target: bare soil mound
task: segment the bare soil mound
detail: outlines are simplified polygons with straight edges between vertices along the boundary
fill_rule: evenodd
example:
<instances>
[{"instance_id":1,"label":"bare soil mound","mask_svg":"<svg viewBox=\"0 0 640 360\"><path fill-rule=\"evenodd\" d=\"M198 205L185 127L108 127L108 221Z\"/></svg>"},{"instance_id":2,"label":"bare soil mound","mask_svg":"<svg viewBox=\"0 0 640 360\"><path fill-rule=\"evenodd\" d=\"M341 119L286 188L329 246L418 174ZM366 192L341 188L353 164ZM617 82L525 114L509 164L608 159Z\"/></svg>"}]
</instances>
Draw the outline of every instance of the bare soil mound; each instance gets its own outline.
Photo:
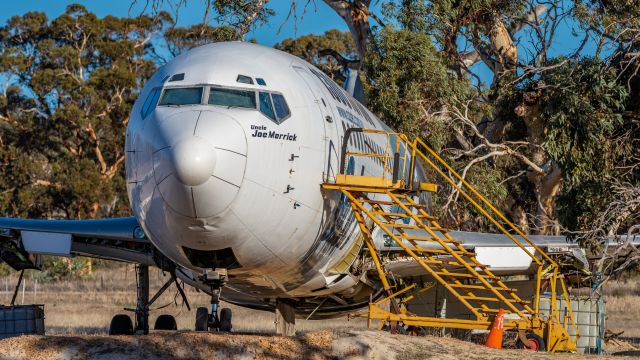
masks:
<instances>
[{"instance_id":1,"label":"bare soil mound","mask_svg":"<svg viewBox=\"0 0 640 360\"><path fill-rule=\"evenodd\" d=\"M560 358L583 359L596 357L571 354L562 355L526 352L522 350L496 350L455 339L429 336L423 337L415 337L372 331L346 331L338 334L327 331L318 331L291 338L268 335L179 332L161 332L157 331L147 336L64 335L46 336L25 336L0 340L0 357L7 360L30 359L34 360L49 359L216 359L484 359L555 359Z\"/></svg>"}]
</instances>

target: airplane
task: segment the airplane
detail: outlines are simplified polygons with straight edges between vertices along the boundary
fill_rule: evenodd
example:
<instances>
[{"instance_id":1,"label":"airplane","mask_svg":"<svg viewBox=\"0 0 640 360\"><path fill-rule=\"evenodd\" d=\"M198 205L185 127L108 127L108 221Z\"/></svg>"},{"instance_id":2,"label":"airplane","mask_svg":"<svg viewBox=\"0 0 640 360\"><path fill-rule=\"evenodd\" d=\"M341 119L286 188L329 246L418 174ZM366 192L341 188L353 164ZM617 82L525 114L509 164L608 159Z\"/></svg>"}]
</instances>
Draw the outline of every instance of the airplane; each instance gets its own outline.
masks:
<instances>
[{"instance_id":1,"label":"airplane","mask_svg":"<svg viewBox=\"0 0 640 360\"><path fill-rule=\"evenodd\" d=\"M383 153L386 144L383 138L356 131L346 140L347 130L364 128L391 131L378 117L321 71L298 57L264 46L243 42L219 42L195 48L169 61L148 80L134 104L126 132L126 168L127 190L133 217L93 220L56 220L0 219L0 258L16 269L37 268L40 254L102 258L139 264L139 276L143 285L148 266L156 266L171 273L174 285L187 284L211 295L211 309L199 308L196 312L195 330L232 330L230 309L218 309L219 300L245 307L274 312L280 305L298 315L316 319L344 314L364 307L382 293L376 278L367 271L362 238L356 219L343 194L322 189L321 184L333 182L343 166L349 174L374 175L384 171L382 162L373 158L342 159L342 146ZM503 255L514 246L499 235L452 232L465 240L464 246L484 254L483 262L504 273L527 273L531 260ZM547 250L586 261L578 246L559 236L533 239ZM147 272L146 287L139 291L136 312L136 331L148 332L148 314L149 296ZM132 333L131 319L120 314L111 323L110 334ZM374 234L378 249L395 251L380 231ZM398 273L417 274L392 263ZM426 174L417 167L414 176L423 180ZM430 205L429 196L421 196L415 200ZM158 295L171 284L167 283Z\"/></svg>"}]
</instances>

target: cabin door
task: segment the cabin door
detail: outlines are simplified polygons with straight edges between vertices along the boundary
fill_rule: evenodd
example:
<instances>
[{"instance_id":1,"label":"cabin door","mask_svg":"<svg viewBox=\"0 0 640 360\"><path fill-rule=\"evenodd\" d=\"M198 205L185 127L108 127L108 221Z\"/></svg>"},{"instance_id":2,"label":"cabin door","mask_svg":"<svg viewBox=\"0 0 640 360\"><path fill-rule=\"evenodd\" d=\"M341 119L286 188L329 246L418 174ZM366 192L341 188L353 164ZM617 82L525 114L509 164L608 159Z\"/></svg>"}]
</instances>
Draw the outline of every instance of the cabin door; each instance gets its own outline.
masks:
<instances>
[{"instance_id":1,"label":"cabin door","mask_svg":"<svg viewBox=\"0 0 640 360\"><path fill-rule=\"evenodd\" d=\"M297 66L293 66L297 73L300 75L314 97L314 101L317 106L318 115L314 120L320 117L324 125L325 132L324 136L325 148L325 167L323 171L324 182L335 182L335 177L339 172L341 147L337 121L333 113L330 101L323 91L323 85L314 75L310 73L309 69Z\"/></svg>"}]
</instances>

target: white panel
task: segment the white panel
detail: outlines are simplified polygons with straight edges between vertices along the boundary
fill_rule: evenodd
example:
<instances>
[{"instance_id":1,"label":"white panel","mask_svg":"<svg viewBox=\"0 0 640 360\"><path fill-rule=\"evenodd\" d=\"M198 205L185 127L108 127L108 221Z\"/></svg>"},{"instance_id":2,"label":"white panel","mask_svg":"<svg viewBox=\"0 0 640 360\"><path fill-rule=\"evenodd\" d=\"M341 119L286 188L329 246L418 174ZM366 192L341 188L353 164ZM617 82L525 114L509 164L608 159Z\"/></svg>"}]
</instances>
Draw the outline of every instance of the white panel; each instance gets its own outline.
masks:
<instances>
[{"instance_id":1,"label":"white panel","mask_svg":"<svg viewBox=\"0 0 640 360\"><path fill-rule=\"evenodd\" d=\"M154 180L153 166L151 157L151 153L145 150L139 150L135 152L136 160L136 174L138 182L149 182Z\"/></svg>"},{"instance_id":2,"label":"white panel","mask_svg":"<svg viewBox=\"0 0 640 360\"><path fill-rule=\"evenodd\" d=\"M525 270L530 267L532 260L524 251L516 247L477 247L475 249L477 260L482 264L490 266L491 270L496 270L500 269L509 270ZM525 247L533 255L534 249L530 247Z\"/></svg>"},{"instance_id":3,"label":"white panel","mask_svg":"<svg viewBox=\"0 0 640 360\"><path fill-rule=\"evenodd\" d=\"M137 171L136 173L137 168L136 153L133 151L129 151L131 152L126 152L125 157L125 165L127 181L129 183L133 183L137 182Z\"/></svg>"},{"instance_id":4,"label":"white panel","mask_svg":"<svg viewBox=\"0 0 640 360\"><path fill-rule=\"evenodd\" d=\"M166 148L161 150L157 151L153 154L153 158L154 174L156 183L160 183L168 176L172 174L175 170L173 166L173 162L171 158L171 148Z\"/></svg>"},{"instance_id":5,"label":"white panel","mask_svg":"<svg viewBox=\"0 0 640 360\"><path fill-rule=\"evenodd\" d=\"M153 143L153 151L159 150L173 145L185 138L193 136L193 131L200 115L200 111L194 110L190 110L174 113L168 116L166 114L162 116L161 112L167 111L167 108L158 108L157 114L154 118L155 122L155 137Z\"/></svg>"},{"instance_id":6,"label":"white panel","mask_svg":"<svg viewBox=\"0 0 640 360\"><path fill-rule=\"evenodd\" d=\"M213 216L221 212L231 204L231 203L240 189L238 187L213 177L211 177L208 181L201 185L192 187L196 214L196 217L200 218Z\"/></svg>"},{"instance_id":7,"label":"white panel","mask_svg":"<svg viewBox=\"0 0 640 360\"><path fill-rule=\"evenodd\" d=\"M245 134L241 126L229 116L222 113L211 111L202 111L195 130L194 135L199 136L207 140L216 148L229 150L243 155L247 155L247 147Z\"/></svg>"},{"instance_id":8,"label":"white panel","mask_svg":"<svg viewBox=\"0 0 640 360\"><path fill-rule=\"evenodd\" d=\"M158 183L158 188L163 198L167 205L177 212L185 216L195 217L192 196L190 187L184 185L176 179L175 175L171 175L159 184Z\"/></svg>"},{"instance_id":9,"label":"white panel","mask_svg":"<svg viewBox=\"0 0 640 360\"><path fill-rule=\"evenodd\" d=\"M216 166L213 175L218 178L231 183L235 185L240 186L243 178L245 169L246 157L236 153L220 149L216 149Z\"/></svg>"},{"instance_id":10,"label":"white panel","mask_svg":"<svg viewBox=\"0 0 640 360\"><path fill-rule=\"evenodd\" d=\"M21 231L21 236L23 245L26 251L30 253L64 256L70 256L71 243L72 239L71 234L25 231Z\"/></svg>"}]
</instances>

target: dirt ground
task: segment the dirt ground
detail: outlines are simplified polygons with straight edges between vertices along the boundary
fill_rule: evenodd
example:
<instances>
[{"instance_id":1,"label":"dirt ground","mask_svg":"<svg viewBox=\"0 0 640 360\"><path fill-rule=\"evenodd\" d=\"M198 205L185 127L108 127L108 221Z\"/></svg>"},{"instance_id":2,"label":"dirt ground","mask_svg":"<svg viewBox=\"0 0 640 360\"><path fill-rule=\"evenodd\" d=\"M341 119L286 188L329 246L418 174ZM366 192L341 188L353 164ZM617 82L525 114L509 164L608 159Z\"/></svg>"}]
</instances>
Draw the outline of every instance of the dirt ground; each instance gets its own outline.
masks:
<instances>
[{"instance_id":1,"label":"dirt ground","mask_svg":"<svg viewBox=\"0 0 640 360\"><path fill-rule=\"evenodd\" d=\"M195 333L190 331L168 332L155 332L148 336L63 335L47 336L25 336L0 340L0 358L9 360L28 359L34 360L65 359L102 359L106 360L125 359L327 359L373 359L377 360L408 359L513 359L521 358L532 359L618 359L622 357L600 356L582 356L574 354L559 354L535 353L524 350L496 350L450 338L428 336L424 337L415 337L404 335L393 335L383 332L359 330L350 330L341 332L317 331L291 338L266 335Z\"/></svg>"},{"instance_id":2,"label":"dirt ground","mask_svg":"<svg viewBox=\"0 0 640 360\"><path fill-rule=\"evenodd\" d=\"M196 306L209 306L209 297L190 288L185 288L192 310L188 311L172 287L152 307L150 321L151 327L159 314L172 314L177 320L179 332L153 332L148 336L119 336L111 337L106 335L111 317L118 313L126 313L122 308L135 306L135 273L132 265L118 268L97 270L89 279L40 283L36 277L26 277L25 286L18 294L17 304L41 303L45 305L46 336L26 336L0 340L0 360L37 359L202 359L221 358L244 359L448 359L513 359L517 358L552 359L605 359L609 357L595 356L536 354L515 349L498 351L468 342L444 337L413 337L366 330L366 320L361 318L353 319L342 318L316 321L300 319L296 321L298 337L288 338L274 336L274 313L245 309L223 303L233 310L234 333L226 334L193 332ZM608 327L615 332L626 331L623 335L635 339L640 333L640 281L628 281L611 285L607 293ZM0 278L0 303L9 304L13 292L11 288L16 279L12 276ZM614 341L607 344L607 352L636 349L626 342ZM151 270L152 292L161 286L166 279L158 270Z\"/></svg>"}]
</instances>

